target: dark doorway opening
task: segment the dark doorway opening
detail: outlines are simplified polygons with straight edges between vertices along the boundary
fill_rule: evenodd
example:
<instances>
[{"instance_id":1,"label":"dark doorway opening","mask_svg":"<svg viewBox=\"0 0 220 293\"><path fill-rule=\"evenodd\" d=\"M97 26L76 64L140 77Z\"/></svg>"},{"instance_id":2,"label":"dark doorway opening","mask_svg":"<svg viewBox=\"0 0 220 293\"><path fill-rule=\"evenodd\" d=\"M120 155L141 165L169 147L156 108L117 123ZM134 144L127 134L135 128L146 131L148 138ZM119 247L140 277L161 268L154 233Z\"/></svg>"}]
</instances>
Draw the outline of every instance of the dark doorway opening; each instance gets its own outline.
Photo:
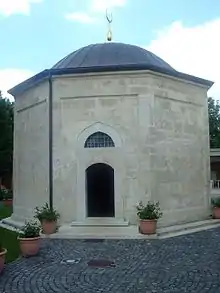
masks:
<instances>
[{"instance_id":1,"label":"dark doorway opening","mask_svg":"<svg viewBox=\"0 0 220 293\"><path fill-rule=\"evenodd\" d=\"M114 169L110 166L106 164L102 163L97 163L87 168L86 173L86 179L87 203L87 217L115 217L114 196Z\"/></svg>"}]
</instances>

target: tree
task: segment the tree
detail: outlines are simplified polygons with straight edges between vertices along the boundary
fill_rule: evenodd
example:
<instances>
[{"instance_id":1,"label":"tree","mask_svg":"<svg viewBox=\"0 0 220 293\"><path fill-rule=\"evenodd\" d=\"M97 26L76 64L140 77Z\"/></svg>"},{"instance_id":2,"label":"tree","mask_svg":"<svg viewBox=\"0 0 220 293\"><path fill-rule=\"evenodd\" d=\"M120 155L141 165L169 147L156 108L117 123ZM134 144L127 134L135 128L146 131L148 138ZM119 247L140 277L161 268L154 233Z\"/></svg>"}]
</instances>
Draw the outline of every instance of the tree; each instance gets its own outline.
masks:
<instances>
[{"instance_id":1,"label":"tree","mask_svg":"<svg viewBox=\"0 0 220 293\"><path fill-rule=\"evenodd\" d=\"M13 164L13 123L14 117L13 113L14 103L10 102L8 99L4 99L0 91L0 177L3 177L9 175L7 174L12 174Z\"/></svg>"},{"instance_id":2,"label":"tree","mask_svg":"<svg viewBox=\"0 0 220 293\"><path fill-rule=\"evenodd\" d=\"M208 98L208 103L209 121L209 127L210 143L210 147L213 148L219 148L220 146L220 106L219 101L215 101L212 97Z\"/></svg>"}]
</instances>

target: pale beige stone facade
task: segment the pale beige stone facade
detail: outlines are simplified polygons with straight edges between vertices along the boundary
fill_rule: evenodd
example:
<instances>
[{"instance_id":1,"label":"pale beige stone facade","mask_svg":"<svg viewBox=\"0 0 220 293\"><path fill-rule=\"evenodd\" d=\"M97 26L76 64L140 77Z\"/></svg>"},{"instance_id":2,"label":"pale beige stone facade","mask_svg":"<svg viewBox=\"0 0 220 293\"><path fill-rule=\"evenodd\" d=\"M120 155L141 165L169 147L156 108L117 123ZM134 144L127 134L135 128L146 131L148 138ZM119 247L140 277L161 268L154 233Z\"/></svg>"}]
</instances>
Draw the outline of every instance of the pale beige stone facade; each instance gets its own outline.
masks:
<instances>
[{"instance_id":1,"label":"pale beige stone facade","mask_svg":"<svg viewBox=\"0 0 220 293\"><path fill-rule=\"evenodd\" d=\"M62 76L53 78L53 124L54 206L60 211L62 223L87 223L86 203L85 170L94 163L106 163L114 169L115 197L115 219L119 222L137 223L135 205L140 200L159 200L164 216L158 225L165 226L185 222L204 219L209 215L209 141L208 132L207 87L164 75L145 71L90 74L86 74L71 76ZM48 202L48 172L48 102L49 88L46 80L16 97L15 122L14 175L14 211L11 219L22 221L31 217L35 206ZM84 144L89 135L97 131L107 133L115 143L115 148L84 148Z\"/></svg>"}]
</instances>

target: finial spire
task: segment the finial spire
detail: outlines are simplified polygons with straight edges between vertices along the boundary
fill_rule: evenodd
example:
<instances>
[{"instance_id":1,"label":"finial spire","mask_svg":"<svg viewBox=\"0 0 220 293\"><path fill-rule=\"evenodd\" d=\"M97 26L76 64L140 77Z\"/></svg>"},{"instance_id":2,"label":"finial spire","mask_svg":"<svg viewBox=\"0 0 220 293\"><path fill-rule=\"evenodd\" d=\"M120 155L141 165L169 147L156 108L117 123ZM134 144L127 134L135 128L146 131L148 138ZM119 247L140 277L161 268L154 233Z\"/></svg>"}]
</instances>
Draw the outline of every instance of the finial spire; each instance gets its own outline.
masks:
<instances>
[{"instance_id":1,"label":"finial spire","mask_svg":"<svg viewBox=\"0 0 220 293\"><path fill-rule=\"evenodd\" d=\"M111 24L113 19L112 14L113 13L109 14L108 15L108 11L106 8L106 18L108 22L109 26L107 35L107 39L109 42L112 41L112 35Z\"/></svg>"}]
</instances>

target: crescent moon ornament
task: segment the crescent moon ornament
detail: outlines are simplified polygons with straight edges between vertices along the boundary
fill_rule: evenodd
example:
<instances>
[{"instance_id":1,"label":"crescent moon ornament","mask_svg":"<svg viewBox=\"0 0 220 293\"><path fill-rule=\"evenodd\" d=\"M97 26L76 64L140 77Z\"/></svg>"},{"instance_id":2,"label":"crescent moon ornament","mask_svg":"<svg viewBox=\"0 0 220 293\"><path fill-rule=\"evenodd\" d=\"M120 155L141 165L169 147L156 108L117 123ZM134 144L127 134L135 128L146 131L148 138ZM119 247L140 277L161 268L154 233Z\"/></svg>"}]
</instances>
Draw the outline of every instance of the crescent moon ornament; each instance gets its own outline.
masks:
<instances>
[{"instance_id":1,"label":"crescent moon ornament","mask_svg":"<svg viewBox=\"0 0 220 293\"><path fill-rule=\"evenodd\" d=\"M112 13L110 15L106 9L106 18L108 22L109 27L108 30L107 37L107 41L110 41L108 42L112 41L112 35L111 24L113 20Z\"/></svg>"}]
</instances>

